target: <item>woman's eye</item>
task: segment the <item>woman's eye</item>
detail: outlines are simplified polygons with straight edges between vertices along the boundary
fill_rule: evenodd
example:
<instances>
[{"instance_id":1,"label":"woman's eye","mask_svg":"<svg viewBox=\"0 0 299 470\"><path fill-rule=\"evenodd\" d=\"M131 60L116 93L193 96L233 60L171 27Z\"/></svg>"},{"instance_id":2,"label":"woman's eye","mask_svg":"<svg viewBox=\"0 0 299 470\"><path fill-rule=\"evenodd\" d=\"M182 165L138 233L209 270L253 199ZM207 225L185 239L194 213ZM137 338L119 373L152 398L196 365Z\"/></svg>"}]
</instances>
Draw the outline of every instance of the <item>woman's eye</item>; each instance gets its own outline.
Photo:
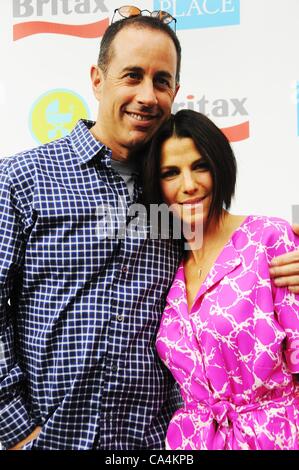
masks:
<instances>
[{"instance_id":1,"label":"woman's eye","mask_svg":"<svg viewBox=\"0 0 299 470\"><path fill-rule=\"evenodd\" d=\"M178 171L174 169L172 170L168 170L164 172L162 172L160 176L162 180L163 179L171 178L177 175L178 173Z\"/></svg>"},{"instance_id":2,"label":"woman's eye","mask_svg":"<svg viewBox=\"0 0 299 470\"><path fill-rule=\"evenodd\" d=\"M209 166L208 163L203 161L204 162L198 162L198 163L194 165L193 169L195 170L202 171L207 171L209 170Z\"/></svg>"}]
</instances>

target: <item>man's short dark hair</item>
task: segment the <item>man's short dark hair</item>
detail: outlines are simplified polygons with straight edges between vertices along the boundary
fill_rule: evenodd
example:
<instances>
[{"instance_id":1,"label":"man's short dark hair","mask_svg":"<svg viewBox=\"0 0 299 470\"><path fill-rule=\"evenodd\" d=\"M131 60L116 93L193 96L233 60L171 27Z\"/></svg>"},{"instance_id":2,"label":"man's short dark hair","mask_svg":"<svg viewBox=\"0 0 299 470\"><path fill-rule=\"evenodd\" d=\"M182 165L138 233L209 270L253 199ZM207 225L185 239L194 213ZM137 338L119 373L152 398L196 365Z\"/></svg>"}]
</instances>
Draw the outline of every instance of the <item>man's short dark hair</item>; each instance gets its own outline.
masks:
<instances>
[{"instance_id":1,"label":"man's short dark hair","mask_svg":"<svg viewBox=\"0 0 299 470\"><path fill-rule=\"evenodd\" d=\"M176 34L168 25L157 18L149 16L145 16L139 15L120 20L113 23L106 30L102 38L98 60L98 65L104 73L106 73L113 56L113 41L117 34L123 29L128 27L145 28L163 32L171 38L175 46L177 54L177 59L176 82L179 83L181 62L181 48L180 43Z\"/></svg>"},{"instance_id":2,"label":"man's short dark hair","mask_svg":"<svg viewBox=\"0 0 299 470\"><path fill-rule=\"evenodd\" d=\"M143 195L143 199L146 204L161 204L163 201L160 186L160 165L162 144L170 137L185 138L191 138L196 148L207 164L212 177L213 185L213 195L208 218L209 222L213 217L218 221L221 215L223 207L229 209L235 190L237 168L235 156L228 140L221 130L209 119L201 113L186 109L179 111L174 115L157 131L149 145L149 151L144 159L142 175L144 191Z\"/></svg>"}]
</instances>

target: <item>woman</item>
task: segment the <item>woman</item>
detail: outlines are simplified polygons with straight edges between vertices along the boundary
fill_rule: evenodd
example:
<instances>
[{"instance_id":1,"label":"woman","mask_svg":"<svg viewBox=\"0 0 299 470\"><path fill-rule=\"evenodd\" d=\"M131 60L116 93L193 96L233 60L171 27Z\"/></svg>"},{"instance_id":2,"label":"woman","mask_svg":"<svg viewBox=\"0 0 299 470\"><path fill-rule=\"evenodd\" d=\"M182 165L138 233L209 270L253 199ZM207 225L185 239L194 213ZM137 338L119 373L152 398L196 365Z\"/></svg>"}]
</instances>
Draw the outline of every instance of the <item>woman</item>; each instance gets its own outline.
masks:
<instances>
[{"instance_id":1,"label":"woman","mask_svg":"<svg viewBox=\"0 0 299 470\"><path fill-rule=\"evenodd\" d=\"M144 167L145 198L152 203L164 200L183 221L191 226L190 234L203 229L202 247L195 242L195 236L188 239L188 247L169 292L157 339L158 353L180 386L184 404L173 416L168 429L166 443L168 449L245 449L249 450L299 449L299 391L294 375L299 372L299 298L284 288L276 288L270 279L268 266L271 259L299 246L299 238L294 235L289 225L281 219L250 215L246 217L233 215L228 212L235 188L236 164L232 150L225 136L207 117L190 110L181 110L163 126L153 141ZM156 193L158 178L160 182L160 194Z\"/></svg>"}]
</instances>

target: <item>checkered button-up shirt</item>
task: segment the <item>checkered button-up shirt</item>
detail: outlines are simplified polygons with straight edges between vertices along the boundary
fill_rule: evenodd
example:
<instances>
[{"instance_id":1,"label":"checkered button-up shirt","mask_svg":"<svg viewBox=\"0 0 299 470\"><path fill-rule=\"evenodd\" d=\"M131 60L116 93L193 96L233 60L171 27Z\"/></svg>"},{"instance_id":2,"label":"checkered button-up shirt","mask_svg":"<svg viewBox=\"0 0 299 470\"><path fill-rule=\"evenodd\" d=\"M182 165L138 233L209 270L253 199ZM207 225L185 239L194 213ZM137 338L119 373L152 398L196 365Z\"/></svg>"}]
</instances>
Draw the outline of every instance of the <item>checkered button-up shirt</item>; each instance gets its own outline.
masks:
<instances>
[{"instance_id":1,"label":"checkered button-up shirt","mask_svg":"<svg viewBox=\"0 0 299 470\"><path fill-rule=\"evenodd\" d=\"M103 222L108 205L110 211L119 206L128 208L132 204L125 182L111 167L111 151L96 140L88 130L92 123L80 121L69 136L27 152L0 161L0 249L1 253L0 266L0 440L4 447L9 447L23 439L38 425L43 426L40 435L24 448L69 450L76 449L159 449L164 447L164 438L167 425L180 400L176 386L155 353L155 338L166 294L177 268L181 254L178 244L170 240L157 240L127 236L120 239L106 236ZM136 182L134 197L135 202L140 191ZM118 226L122 217L116 217Z\"/></svg>"}]
</instances>

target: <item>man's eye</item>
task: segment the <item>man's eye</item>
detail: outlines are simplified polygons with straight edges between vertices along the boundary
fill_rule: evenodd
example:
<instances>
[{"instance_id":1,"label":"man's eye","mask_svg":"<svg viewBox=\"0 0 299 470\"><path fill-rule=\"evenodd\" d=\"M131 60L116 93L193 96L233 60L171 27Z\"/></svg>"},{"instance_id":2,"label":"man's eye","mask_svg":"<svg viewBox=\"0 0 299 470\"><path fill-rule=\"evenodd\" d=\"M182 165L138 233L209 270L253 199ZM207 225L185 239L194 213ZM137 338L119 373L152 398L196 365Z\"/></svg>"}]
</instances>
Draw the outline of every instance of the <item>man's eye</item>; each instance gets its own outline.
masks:
<instances>
[{"instance_id":1,"label":"man's eye","mask_svg":"<svg viewBox=\"0 0 299 470\"><path fill-rule=\"evenodd\" d=\"M127 77L130 79L134 80L138 80L140 78L140 74L137 72L131 72L127 74Z\"/></svg>"},{"instance_id":2,"label":"man's eye","mask_svg":"<svg viewBox=\"0 0 299 470\"><path fill-rule=\"evenodd\" d=\"M170 81L168 79L161 77L160 77L156 79L157 84L160 86L166 87L170 87Z\"/></svg>"},{"instance_id":3,"label":"man's eye","mask_svg":"<svg viewBox=\"0 0 299 470\"><path fill-rule=\"evenodd\" d=\"M178 171L174 169L170 169L172 170L168 170L161 173L160 178L162 179L166 179L174 177L178 175Z\"/></svg>"}]
</instances>

